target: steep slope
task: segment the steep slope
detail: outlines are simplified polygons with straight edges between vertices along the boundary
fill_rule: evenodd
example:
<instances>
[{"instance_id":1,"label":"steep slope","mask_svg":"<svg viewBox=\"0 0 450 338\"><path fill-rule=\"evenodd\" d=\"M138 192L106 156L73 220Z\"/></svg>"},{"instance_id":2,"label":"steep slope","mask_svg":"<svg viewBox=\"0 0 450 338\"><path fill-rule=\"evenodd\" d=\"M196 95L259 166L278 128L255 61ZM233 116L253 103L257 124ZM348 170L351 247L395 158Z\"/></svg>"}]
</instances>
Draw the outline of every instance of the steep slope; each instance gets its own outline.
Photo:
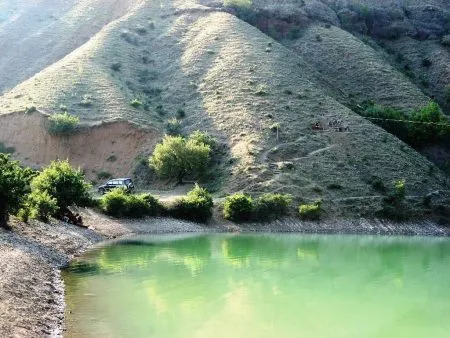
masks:
<instances>
[{"instance_id":1,"label":"steep slope","mask_svg":"<svg viewBox=\"0 0 450 338\"><path fill-rule=\"evenodd\" d=\"M286 45L304 57L316 69L320 70L333 83L333 87L340 88L347 99L343 102L349 102L353 101L359 103L365 101L372 100L380 104L412 110L426 105L429 100L406 76L388 64L383 56L371 47L349 33L337 27L332 26L328 28L322 25L310 25L299 39L283 41Z\"/></svg>"},{"instance_id":2,"label":"steep slope","mask_svg":"<svg viewBox=\"0 0 450 338\"><path fill-rule=\"evenodd\" d=\"M35 1L21 0L5 0L0 2L0 93L18 84L71 52L86 42L106 24L126 14L130 9L139 5L142 1L128 0L101 1L79 0L39 0Z\"/></svg>"},{"instance_id":3,"label":"steep slope","mask_svg":"<svg viewBox=\"0 0 450 338\"><path fill-rule=\"evenodd\" d=\"M443 0L436 0L424 2L417 0L304 0L300 1L294 0L275 1L271 0L255 0L249 1L232 0L225 2L230 6L228 10L237 15L301 54L335 84L343 87L346 95L350 95L353 101L360 99L378 100L377 93L380 93L379 101L406 109L411 104L424 103L424 95L417 92L422 91L440 103L446 113L450 113L450 79L449 74L450 48L440 41L450 40L450 2ZM201 3L221 8L216 1L201 0ZM340 97L335 97L342 102L348 103ZM404 78L400 73L407 75L409 79ZM246 10L244 4L251 4ZM360 95L363 91L368 95ZM388 66L389 61L393 67Z\"/></svg>"},{"instance_id":4,"label":"steep slope","mask_svg":"<svg viewBox=\"0 0 450 338\"><path fill-rule=\"evenodd\" d=\"M446 177L428 161L394 137L356 114L337 101L322 75L313 70L307 58L287 48L248 24L227 13L198 5L194 1L168 1L150 2L105 27L91 40L66 57L15 88L0 98L0 113L20 111L31 105L48 112L59 111L61 105L80 117L86 125L114 119L129 120L146 127L162 130L164 121L173 116L179 107L187 111L183 126L185 133L197 129L207 130L228 147L230 156L223 158L223 192L244 191L258 193L266 191L289 192L299 199L310 200L323 197L331 213L370 214L380 204L381 196L372 186L373 180L379 180L389 187L395 180L406 179L408 195L420 196L446 186ZM405 80L386 65L387 74L379 70L380 75L388 75L417 97L412 100L426 100ZM13 147L3 139L5 124L0 124L0 140ZM135 107L129 103L137 97L143 104ZM372 51L366 51L367 59L376 59ZM311 126L317 123L325 130L313 130ZM345 34L337 29L333 34Z\"/></svg>"}]
</instances>

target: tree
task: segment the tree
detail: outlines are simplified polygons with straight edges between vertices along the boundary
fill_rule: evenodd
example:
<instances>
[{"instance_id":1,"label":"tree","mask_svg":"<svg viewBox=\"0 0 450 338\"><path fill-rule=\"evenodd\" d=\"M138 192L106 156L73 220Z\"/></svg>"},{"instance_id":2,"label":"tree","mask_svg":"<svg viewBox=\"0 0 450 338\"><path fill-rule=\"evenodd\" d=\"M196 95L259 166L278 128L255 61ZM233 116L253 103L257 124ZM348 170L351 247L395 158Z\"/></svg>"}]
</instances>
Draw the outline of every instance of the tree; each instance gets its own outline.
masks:
<instances>
[{"instance_id":1,"label":"tree","mask_svg":"<svg viewBox=\"0 0 450 338\"><path fill-rule=\"evenodd\" d=\"M25 199L26 195L29 191L29 185L30 181L34 175L34 171L29 168L22 168L17 161L11 161L8 155L0 153L0 227L7 228L7 223L9 214L14 214L18 212Z\"/></svg>"},{"instance_id":2,"label":"tree","mask_svg":"<svg viewBox=\"0 0 450 338\"><path fill-rule=\"evenodd\" d=\"M152 156L149 158L150 166L155 169L156 173L160 176L166 178L176 178L180 184L186 175L199 176L204 172L210 159L211 147L208 145L191 138L186 139L180 136L165 136L162 142L156 146Z\"/></svg>"},{"instance_id":3,"label":"tree","mask_svg":"<svg viewBox=\"0 0 450 338\"><path fill-rule=\"evenodd\" d=\"M90 204L91 200L89 194L90 185L84 181L84 176L80 169L76 170L72 168L68 161L59 161L54 161L30 182L32 191L46 192L51 198L55 198L57 201L57 205L60 210L64 210L71 205L86 206Z\"/></svg>"},{"instance_id":4,"label":"tree","mask_svg":"<svg viewBox=\"0 0 450 338\"><path fill-rule=\"evenodd\" d=\"M450 134L450 125L448 119L443 114L439 106L436 102L431 101L428 105L412 113L411 120L418 123L412 123L409 129L409 143L417 147L421 147L438 142L442 139Z\"/></svg>"}]
</instances>

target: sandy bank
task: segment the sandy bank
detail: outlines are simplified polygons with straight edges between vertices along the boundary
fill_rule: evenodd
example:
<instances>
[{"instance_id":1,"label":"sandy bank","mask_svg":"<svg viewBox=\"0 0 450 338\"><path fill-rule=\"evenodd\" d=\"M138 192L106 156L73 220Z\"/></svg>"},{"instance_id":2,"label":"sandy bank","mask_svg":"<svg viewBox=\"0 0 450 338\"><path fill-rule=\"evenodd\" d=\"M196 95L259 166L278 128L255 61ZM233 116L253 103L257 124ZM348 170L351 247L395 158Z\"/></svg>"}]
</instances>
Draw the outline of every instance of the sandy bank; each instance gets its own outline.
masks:
<instances>
[{"instance_id":1,"label":"sandy bank","mask_svg":"<svg viewBox=\"0 0 450 338\"><path fill-rule=\"evenodd\" d=\"M60 275L60 269L67 265L73 257L79 255L94 244L104 240L135 234L154 233L199 232L211 231L215 232L234 231L289 232L318 233L337 233L395 235L450 236L450 228L442 227L430 222L394 224L389 222L360 220L324 222L320 223L302 222L295 219L289 219L267 223L252 223L241 225L219 222L206 226L170 219L150 219L138 221L119 221L86 209L83 213L86 225L90 228L85 229L57 222L50 224L35 222L27 225L16 220L12 221L13 231L0 230L0 331L3 337L13 337L62 336L64 324L64 288Z\"/></svg>"}]
</instances>

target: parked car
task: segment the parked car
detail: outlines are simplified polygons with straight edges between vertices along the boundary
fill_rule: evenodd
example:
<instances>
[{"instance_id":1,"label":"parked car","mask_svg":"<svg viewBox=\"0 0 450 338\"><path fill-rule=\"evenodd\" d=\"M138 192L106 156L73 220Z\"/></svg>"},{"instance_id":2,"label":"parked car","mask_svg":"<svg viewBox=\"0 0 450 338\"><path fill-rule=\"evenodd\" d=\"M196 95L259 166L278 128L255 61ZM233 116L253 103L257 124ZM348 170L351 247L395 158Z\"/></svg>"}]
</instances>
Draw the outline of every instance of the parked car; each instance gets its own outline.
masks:
<instances>
[{"instance_id":1,"label":"parked car","mask_svg":"<svg viewBox=\"0 0 450 338\"><path fill-rule=\"evenodd\" d=\"M104 184L98 187L98 192L103 195L104 194L116 188L122 188L131 193L134 189L135 188L133 182L131 178L115 178L108 181Z\"/></svg>"}]
</instances>

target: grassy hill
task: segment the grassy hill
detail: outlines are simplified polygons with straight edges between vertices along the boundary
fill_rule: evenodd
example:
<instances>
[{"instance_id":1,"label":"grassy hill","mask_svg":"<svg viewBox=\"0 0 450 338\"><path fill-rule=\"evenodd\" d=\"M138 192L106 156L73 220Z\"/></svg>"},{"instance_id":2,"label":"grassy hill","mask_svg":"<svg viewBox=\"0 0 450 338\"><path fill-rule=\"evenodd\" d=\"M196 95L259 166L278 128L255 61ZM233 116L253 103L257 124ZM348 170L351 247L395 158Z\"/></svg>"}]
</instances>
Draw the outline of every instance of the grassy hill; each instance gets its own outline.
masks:
<instances>
[{"instance_id":1,"label":"grassy hill","mask_svg":"<svg viewBox=\"0 0 450 338\"><path fill-rule=\"evenodd\" d=\"M107 23L88 41L67 55L18 85L0 97L0 114L23 111L32 106L49 114L65 110L80 117L82 123L88 126L115 120L127 120L147 129L164 131L164 123L181 109L186 112L181 124L185 133L198 129L206 130L215 136L227 151L223 154L213 179L220 194L238 191L257 193L270 191L292 193L299 202L323 198L330 215L370 215L380 206L382 194L376 182L381 182L389 190L395 180L406 179L408 196L418 201L428 192L448 188L447 177L430 162L396 138L358 115L345 105L350 100L374 99L382 103L408 108L426 103L428 99L409 79L394 68L377 51L338 27L326 27L319 23L310 25L293 41L276 41L260 30L219 8L203 6L195 1L163 1L145 2L136 7L130 6L123 16ZM86 151L102 147L101 153L107 155L109 144L95 142L87 136L78 146ZM13 123L0 123L0 142L19 149L21 139L1 139ZM153 132L148 135L151 144L159 140L160 134ZM320 124L326 130L312 130L312 124ZM346 130L339 131L329 126L337 123ZM25 129L34 127L24 122L16 126ZM92 6L101 5L101 1L91 1ZM37 148L47 148L44 140ZM16 152L16 158L24 160L24 156ZM344 49L343 40L349 47Z\"/></svg>"}]
</instances>

